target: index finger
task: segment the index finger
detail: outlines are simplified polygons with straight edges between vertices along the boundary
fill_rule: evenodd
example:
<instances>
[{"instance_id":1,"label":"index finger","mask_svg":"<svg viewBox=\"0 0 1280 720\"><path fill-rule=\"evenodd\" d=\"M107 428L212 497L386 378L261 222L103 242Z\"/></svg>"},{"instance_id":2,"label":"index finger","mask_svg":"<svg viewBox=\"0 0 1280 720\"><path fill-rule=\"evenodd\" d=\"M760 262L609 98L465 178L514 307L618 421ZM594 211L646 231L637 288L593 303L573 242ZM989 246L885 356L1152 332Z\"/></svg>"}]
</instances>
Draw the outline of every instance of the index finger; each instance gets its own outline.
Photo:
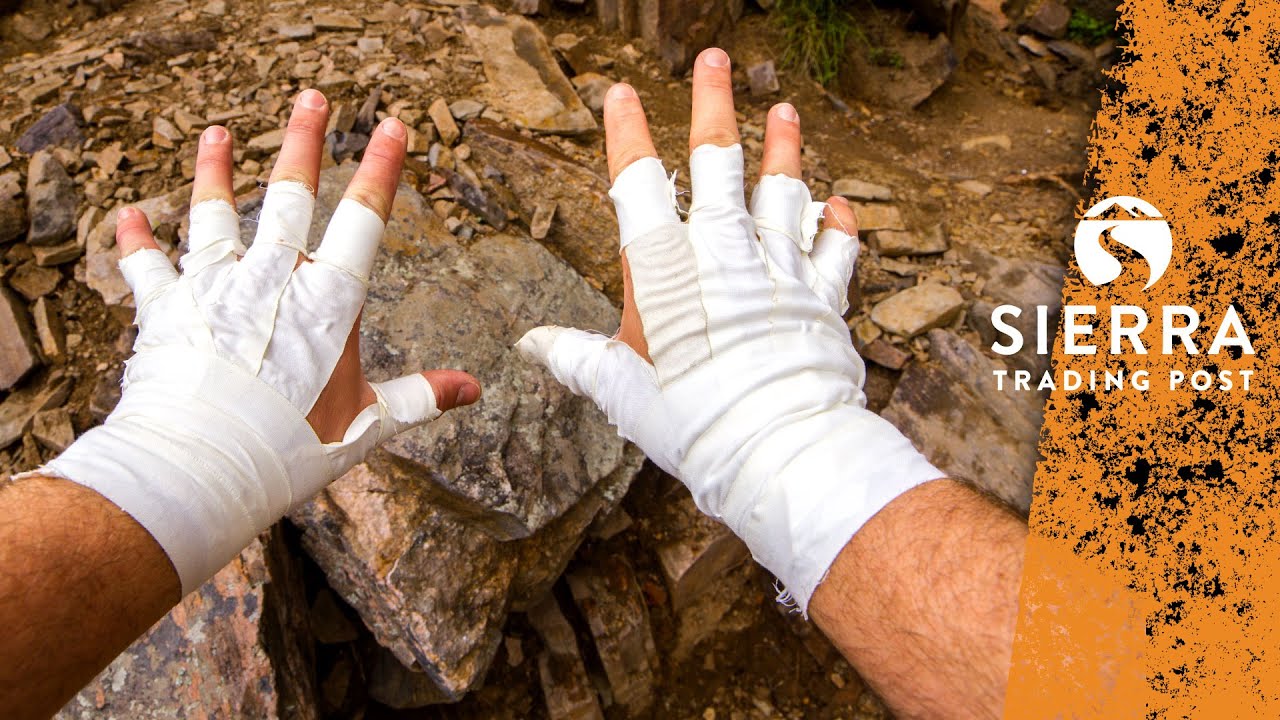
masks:
<instances>
[{"instance_id":1,"label":"index finger","mask_svg":"<svg viewBox=\"0 0 1280 720\"><path fill-rule=\"evenodd\" d=\"M619 83L612 86L606 94L604 106L604 120L610 180L611 184L623 170L637 160L647 157L656 157L657 153L651 137L643 107L634 89L625 83Z\"/></svg>"}]
</instances>

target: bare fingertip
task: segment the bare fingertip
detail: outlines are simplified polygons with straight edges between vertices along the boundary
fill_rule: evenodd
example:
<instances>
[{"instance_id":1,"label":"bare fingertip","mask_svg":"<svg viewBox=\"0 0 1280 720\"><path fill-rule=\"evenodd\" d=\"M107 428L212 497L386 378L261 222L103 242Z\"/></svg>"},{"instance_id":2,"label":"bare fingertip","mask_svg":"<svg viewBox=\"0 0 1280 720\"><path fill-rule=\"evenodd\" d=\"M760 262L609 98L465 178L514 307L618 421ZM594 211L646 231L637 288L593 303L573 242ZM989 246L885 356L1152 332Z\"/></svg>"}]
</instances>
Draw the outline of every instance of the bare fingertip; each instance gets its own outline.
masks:
<instances>
[{"instance_id":1,"label":"bare fingertip","mask_svg":"<svg viewBox=\"0 0 1280 720\"><path fill-rule=\"evenodd\" d=\"M139 210L131 206L127 206L119 209L117 213L117 225L130 222L136 219L141 213Z\"/></svg>"},{"instance_id":2,"label":"bare fingertip","mask_svg":"<svg viewBox=\"0 0 1280 720\"><path fill-rule=\"evenodd\" d=\"M637 97L637 94L633 87L626 83L616 83L611 87L607 93L607 98L611 100L623 100Z\"/></svg>"},{"instance_id":3,"label":"bare fingertip","mask_svg":"<svg viewBox=\"0 0 1280 720\"><path fill-rule=\"evenodd\" d=\"M713 47L705 50L700 54L699 59L706 65L710 67L720 68L729 66L730 58L724 50Z\"/></svg>"},{"instance_id":4,"label":"bare fingertip","mask_svg":"<svg viewBox=\"0 0 1280 720\"><path fill-rule=\"evenodd\" d=\"M407 134L404 124L399 119L392 117L387 117L379 126L380 131L389 137L399 140L404 140Z\"/></svg>"},{"instance_id":5,"label":"bare fingertip","mask_svg":"<svg viewBox=\"0 0 1280 720\"><path fill-rule=\"evenodd\" d=\"M225 127L214 125L205 129L201 134L200 143L207 145L218 145L226 142L229 138L229 134Z\"/></svg>"},{"instance_id":6,"label":"bare fingertip","mask_svg":"<svg viewBox=\"0 0 1280 720\"><path fill-rule=\"evenodd\" d=\"M778 103L772 110L775 117L788 122L797 123L799 119L798 113L793 105L789 103Z\"/></svg>"},{"instance_id":7,"label":"bare fingertip","mask_svg":"<svg viewBox=\"0 0 1280 720\"><path fill-rule=\"evenodd\" d=\"M481 395L481 387L476 383L466 383L459 388L456 395L456 402L455 406L463 406L472 404L478 401Z\"/></svg>"},{"instance_id":8,"label":"bare fingertip","mask_svg":"<svg viewBox=\"0 0 1280 720\"><path fill-rule=\"evenodd\" d=\"M323 94L317 90L313 89L307 89L300 94L299 99L299 103L304 107L317 110L324 108L326 104L326 100Z\"/></svg>"}]
</instances>

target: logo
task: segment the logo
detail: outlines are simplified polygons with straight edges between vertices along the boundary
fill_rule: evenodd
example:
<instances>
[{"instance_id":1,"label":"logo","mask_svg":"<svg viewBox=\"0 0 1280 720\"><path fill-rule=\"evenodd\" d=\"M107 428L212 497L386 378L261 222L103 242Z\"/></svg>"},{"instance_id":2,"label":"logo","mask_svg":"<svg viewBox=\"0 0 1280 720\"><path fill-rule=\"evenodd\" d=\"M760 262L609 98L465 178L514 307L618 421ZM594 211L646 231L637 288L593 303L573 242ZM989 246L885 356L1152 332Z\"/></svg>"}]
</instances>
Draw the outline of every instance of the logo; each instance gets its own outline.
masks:
<instances>
[{"instance_id":1,"label":"logo","mask_svg":"<svg viewBox=\"0 0 1280 720\"><path fill-rule=\"evenodd\" d=\"M1123 266L1112 251L1117 243L1137 253L1148 264L1149 278L1143 290L1149 289L1160 279L1169 266L1172 253L1172 238L1169 226L1155 207L1140 198L1128 196L1107 198L1091 207L1075 229L1074 248L1078 266L1086 279L1098 286L1112 282L1122 274Z\"/></svg>"}]
</instances>

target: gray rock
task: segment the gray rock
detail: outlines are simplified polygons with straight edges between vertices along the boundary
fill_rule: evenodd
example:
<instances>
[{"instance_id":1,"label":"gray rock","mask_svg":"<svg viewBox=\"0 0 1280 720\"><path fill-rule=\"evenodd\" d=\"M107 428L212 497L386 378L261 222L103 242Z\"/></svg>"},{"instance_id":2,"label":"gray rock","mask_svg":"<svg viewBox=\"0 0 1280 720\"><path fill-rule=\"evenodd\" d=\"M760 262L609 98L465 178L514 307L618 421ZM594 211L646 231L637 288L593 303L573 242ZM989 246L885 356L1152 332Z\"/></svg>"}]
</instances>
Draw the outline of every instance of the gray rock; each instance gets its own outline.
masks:
<instances>
[{"instance_id":1,"label":"gray rock","mask_svg":"<svg viewBox=\"0 0 1280 720\"><path fill-rule=\"evenodd\" d=\"M749 85L752 96L759 97L776 93L781 89L776 73L773 61L769 60L750 66L747 71Z\"/></svg>"},{"instance_id":2,"label":"gray rock","mask_svg":"<svg viewBox=\"0 0 1280 720\"><path fill-rule=\"evenodd\" d=\"M589 558L587 564L568 573L567 580L576 605L586 620L615 702L631 717L643 716L654 703L654 683L659 667L647 609L635 573L623 556Z\"/></svg>"},{"instance_id":3,"label":"gray rock","mask_svg":"<svg viewBox=\"0 0 1280 720\"><path fill-rule=\"evenodd\" d=\"M981 297L974 301L968 323L977 333L986 349L1000 339L991 321L992 313L999 305L1012 305L1021 309L1019 317L1006 316L1005 321L1023 334L1024 344L1020 352L1003 360L1013 368L1031 371L1036 379L1049 369L1050 356L1036 353L1036 306L1044 305L1050 322L1046 346L1052 349L1058 325L1056 319L1061 311L1061 295L1065 270L1062 266L1023 259L998 256L976 248L966 246L957 248L957 258L962 268L977 275L982 283Z\"/></svg>"},{"instance_id":4,"label":"gray rock","mask_svg":"<svg viewBox=\"0 0 1280 720\"><path fill-rule=\"evenodd\" d=\"M315 25L311 23L299 23L295 24L282 25L277 31L279 35L287 39L298 40L312 38L315 34Z\"/></svg>"},{"instance_id":5,"label":"gray rock","mask_svg":"<svg viewBox=\"0 0 1280 720\"><path fill-rule=\"evenodd\" d=\"M64 102L56 106L43 115L20 136L15 145L18 150L29 155L53 146L63 146L78 149L85 139L80 129L81 114L77 107Z\"/></svg>"},{"instance_id":6,"label":"gray rock","mask_svg":"<svg viewBox=\"0 0 1280 720\"><path fill-rule=\"evenodd\" d=\"M69 412L64 408L56 408L37 413L33 419L32 434L35 439L48 449L56 453L60 453L68 448L75 439L75 433L71 423Z\"/></svg>"},{"instance_id":7,"label":"gray rock","mask_svg":"<svg viewBox=\"0 0 1280 720\"><path fill-rule=\"evenodd\" d=\"M9 243L19 238L27 231L28 223L26 205L19 195L11 195L5 192L0 192L0 244Z\"/></svg>"},{"instance_id":8,"label":"gray rock","mask_svg":"<svg viewBox=\"0 0 1280 720\"><path fill-rule=\"evenodd\" d=\"M546 246L597 287L603 287L605 294L616 303L621 304L622 281L616 241L618 231L606 178L574 161L550 145L524 137L487 120L479 120L468 125L467 142L472 151L475 167L484 167L490 193L504 200L524 223L531 225L539 204L555 203L558 221L549 229Z\"/></svg>"},{"instance_id":9,"label":"gray rock","mask_svg":"<svg viewBox=\"0 0 1280 720\"><path fill-rule=\"evenodd\" d=\"M585 667L573 628L565 617L554 594L549 593L527 611L529 621L543 642L544 649L538 656L539 678L548 715L552 720L604 720L597 696Z\"/></svg>"},{"instance_id":10,"label":"gray rock","mask_svg":"<svg viewBox=\"0 0 1280 720\"><path fill-rule=\"evenodd\" d=\"M1092 50L1073 42L1065 40L1054 40L1047 43L1048 49L1052 52L1065 60L1069 65L1087 70L1091 70L1097 68L1097 60Z\"/></svg>"},{"instance_id":11,"label":"gray rock","mask_svg":"<svg viewBox=\"0 0 1280 720\"><path fill-rule=\"evenodd\" d=\"M852 200L867 202L886 202L893 200L893 193L891 189L885 186L853 178L839 178L832 183L832 194Z\"/></svg>"},{"instance_id":12,"label":"gray rock","mask_svg":"<svg viewBox=\"0 0 1280 720\"><path fill-rule=\"evenodd\" d=\"M892 257L929 255L942 253L948 250L949 242L944 228L940 225L935 225L925 232L921 233L893 230L871 230L867 235L868 242L881 256Z\"/></svg>"},{"instance_id":13,"label":"gray rock","mask_svg":"<svg viewBox=\"0 0 1280 720\"><path fill-rule=\"evenodd\" d=\"M299 576L284 553L278 532L255 541L216 576L187 597L114 661L56 715L57 720L85 720L108 717L142 720L192 720L211 717L236 717L278 720L313 720L319 717L308 665L289 614L290 601L301 593Z\"/></svg>"},{"instance_id":14,"label":"gray rock","mask_svg":"<svg viewBox=\"0 0 1280 720\"><path fill-rule=\"evenodd\" d=\"M1065 35L1071 16L1070 10L1059 0L1042 0L1031 12L1023 24L1025 29L1043 36L1051 38L1061 38Z\"/></svg>"},{"instance_id":15,"label":"gray rock","mask_svg":"<svg viewBox=\"0 0 1280 720\"><path fill-rule=\"evenodd\" d=\"M935 283L924 283L901 291L879 302L871 309L870 318L887 332L908 338L913 337L928 330L946 325L954 321L965 307L965 301L962 295L953 288Z\"/></svg>"},{"instance_id":16,"label":"gray rock","mask_svg":"<svg viewBox=\"0 0 1280 720\"><path fill-rule=\"evenodd\" d=\"M973 481L1025 513L1029 510L1032 480L1039 455L1037 446L1042 414L1042 400L1034 393L997 392L992 372L1005 366L986 356L956 334L941 329L929 332L930 352L929 361L908 366L883 416L905 433L930 460L950 476Z\"/></svg>"},{"instance_id":17,"label":"gray rock","mask_svg":"<svg viewBox=\"0 0 1280 720\"><path fill-rule=\"evenodd\" d=\"M587 72L575 76L572 80L572 84L587 107L596 113L602 112L605 96L610 87L614 84L613 80L601 74L592 72Z\"/></svg>"},{"instance_id":18,"label":"gray rock","mask_svg":"<svg viewBox=\"0 0 1280 720\"><path fill-rule=\"evenodd\" d=\"M938 34L930 40L923 34L912 34L890 49L901 61L889 67L882 67L869 61L862 52L849 53L852 69L846 76L852 78L852 90L866 101L902 109L912 109L924 102L950 78L959 63L952 44L945 34Z\"/></svg>"},{"instance_id":19,"label":"gray rock","mask_svg":"<svg viewBox=\"0 0 1280 720\"><path fill-rule=\"evenodd\" d=\"M29 221L27 241L30 245L56 245L74 236L76 224L77 200L74 184L63 166L51 152L42 149L33 155L29 164L26 191Z\"/></svg>"},{"instance_id":20,"label":"gray rock","mask_svg":"<svg viewBox=\"0 0 1280 720\"><path fill-rule=\"evenodd\" d=\"M489 104L517 126L538 132L573 135L595 130L598 126L592 113L583 103L561 70L540 29L525 18L501 14L489 7L477 5L460 9L467 37L476 53L481 57L488 82L483 88Z\"/></svg>"},{"instance_id":21,"label":"gray rock","mask_svg":"<svg viewBox=\"0 0 1280 720\"><path fill-rule=\"evenodd\" d=\"M452 116L458 120L465 121L473 119L479 116L485 108L484 104L473 99L463 98L450 103L448 107Z\"/></svg>"},{"instance_id":22,"label":"gray rock","mask_svg":"<svg viewBox=\"0 0 1280 720\"><path fill-rule=\"evenodd\" d=\"M59 372L55 371L37 386L19 389L10 394L0 405L0 448L5 448L22 438L23 434L30 430L37 413L60 406L65 403L72 389L72 383Z\"/></svg>"},{"instance_id":23,"label":"gray rock","mask_svg":"<svg viewBox=\"0 0 1280 720\"><path fill-rule=\"evenodd\" d=\"M0 287L0 390L6 390L12 387L39 365L40 360L35 348L35 339L24 303L11 292Z\"/></svg>"}]
</instances>

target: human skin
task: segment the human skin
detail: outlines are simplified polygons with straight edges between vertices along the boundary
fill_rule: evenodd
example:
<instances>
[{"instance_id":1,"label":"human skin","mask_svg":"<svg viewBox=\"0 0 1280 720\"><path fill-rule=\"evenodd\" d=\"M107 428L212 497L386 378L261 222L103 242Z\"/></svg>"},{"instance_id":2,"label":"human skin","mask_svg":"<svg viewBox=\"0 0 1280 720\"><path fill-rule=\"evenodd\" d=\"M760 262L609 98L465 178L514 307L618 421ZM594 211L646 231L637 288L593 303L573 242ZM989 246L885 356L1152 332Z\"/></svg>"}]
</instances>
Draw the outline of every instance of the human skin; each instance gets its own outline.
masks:
<instances>
[{"instance_id":1,"label":"human skin","mask_svg":"<svg viewBox=\"0 0 1280 720\"><path fill-rule=\"evenodd\" d=\"M920 485L895 499L862 527L842 551L808 606L813 619L900 718L991 718L1000 716L1009 667L1026 526L1001 505L961 482L943 480ZM33 477L0 487L0 596L0 623L11 629L0 643L0 716L19 718L49 716L180 599L178 577L161 549L138 523L94 492L63 480ZM710 48L695 63L690 148L709 143L726 146L738 142L728 55ZM358 333L353 332L343 357L308 420L323 440L335 439L372 397L358 365ZM629 86L617 85L605 96L606 149L612 178L637 159L656 155L639 98ZM290 120L290 130L271 180L294 179L316 188L327 107L309 108L302 102L315 96L305 92ZM404 153L403 128L377 133L347 194L387 217ZM761 173L800 177L800 125L795 109L784 102L769 111ZM193 200L231 197L230 138L211 128L201 142ZM426 372L444 409L476 400L480 388L472 377L453 371ZM630 272L623 254L625 297L619 338L647 358L643 328L631 294ZM118 241L124 254L152 245L150 231L140 213L121 217ZM832 198L826 224L856 231L856 218L844 199Z\"/></svg>"}]
</instances>

